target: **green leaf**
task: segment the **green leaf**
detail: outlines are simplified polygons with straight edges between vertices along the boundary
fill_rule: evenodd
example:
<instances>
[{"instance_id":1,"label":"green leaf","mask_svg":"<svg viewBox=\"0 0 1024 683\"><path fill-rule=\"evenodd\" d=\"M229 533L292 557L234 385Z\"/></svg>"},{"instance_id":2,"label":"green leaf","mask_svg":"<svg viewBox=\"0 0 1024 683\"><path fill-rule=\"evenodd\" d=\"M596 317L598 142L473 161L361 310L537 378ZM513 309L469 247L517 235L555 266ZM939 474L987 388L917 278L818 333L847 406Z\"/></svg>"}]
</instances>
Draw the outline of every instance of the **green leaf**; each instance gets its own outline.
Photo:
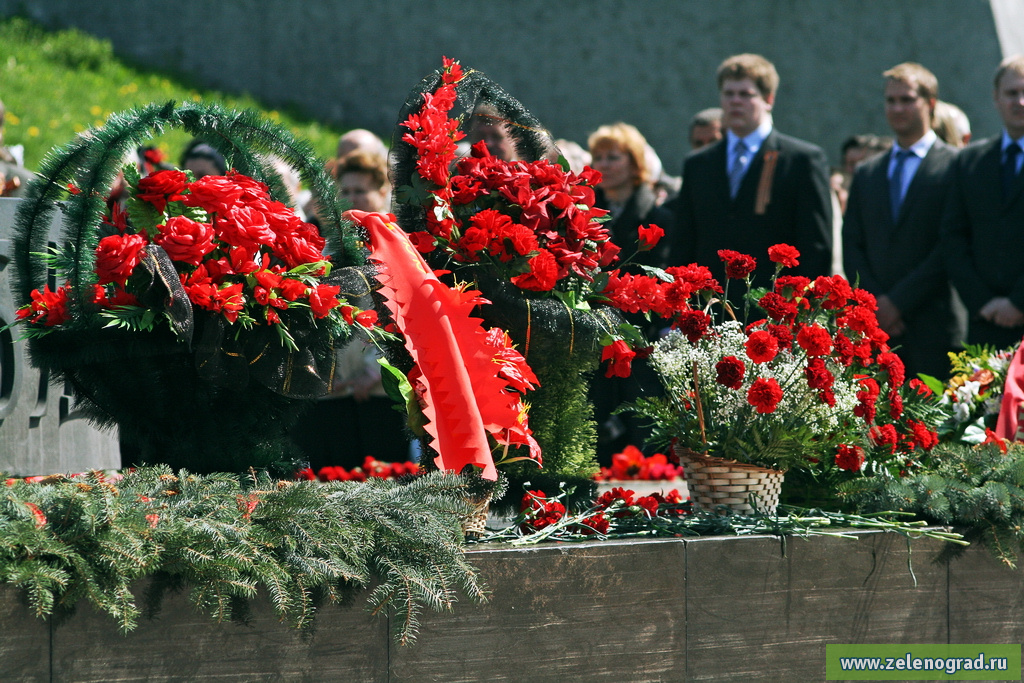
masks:
<instances>
[{"instance_id":1,"label":"green leaf","mask_svg":"<svg viewBox=\"0 0 1024 683\"><path fill-rule=\"evenodd\" d=\"M658 279L668 283L674 282L675 278L667 273L664 269L656 267L640 264L638 264L643 271L647 274Z\"/></svg>"},{"instance_id":2,"label":"green leaf","mask_svg":"<svg viewBox=\"0 0 1024 683\"><path fill-rule=\"evenodd\" d=\"M932 376L923 374L919 374L918 377L935 395L942 395L945 389L945 385L938 379Z\"/></svg>"}]
</instances>

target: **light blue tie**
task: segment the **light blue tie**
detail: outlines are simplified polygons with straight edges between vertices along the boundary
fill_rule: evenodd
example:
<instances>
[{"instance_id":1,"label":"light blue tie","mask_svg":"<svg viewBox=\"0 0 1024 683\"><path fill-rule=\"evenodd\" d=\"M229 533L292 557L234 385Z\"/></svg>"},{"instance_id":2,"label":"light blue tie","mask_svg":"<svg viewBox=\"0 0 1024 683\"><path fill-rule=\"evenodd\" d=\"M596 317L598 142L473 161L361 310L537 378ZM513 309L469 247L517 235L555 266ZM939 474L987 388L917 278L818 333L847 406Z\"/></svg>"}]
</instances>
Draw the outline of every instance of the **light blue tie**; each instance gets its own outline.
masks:
<instances>
[{"instance_id":1,"label":"light blue tie","mask_svg":"<svg viewBox=\"0 0 1024 683\"><path fill-rule=\"evenodd\" d=\"M744 142L741 140L736 143L729 173L730 197L735 199L749 162L748 149Z\"/></svg>"}]
</instances>

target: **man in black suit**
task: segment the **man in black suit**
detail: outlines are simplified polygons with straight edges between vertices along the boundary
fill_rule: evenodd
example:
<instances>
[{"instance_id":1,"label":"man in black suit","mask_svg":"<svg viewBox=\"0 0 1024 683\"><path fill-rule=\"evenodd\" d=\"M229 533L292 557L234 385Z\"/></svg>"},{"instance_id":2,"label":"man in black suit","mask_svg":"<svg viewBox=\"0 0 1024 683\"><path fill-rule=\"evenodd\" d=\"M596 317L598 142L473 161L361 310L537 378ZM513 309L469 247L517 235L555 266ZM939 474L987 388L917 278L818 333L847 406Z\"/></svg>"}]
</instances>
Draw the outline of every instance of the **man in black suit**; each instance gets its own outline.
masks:
<instances>
[{"instance_id":1,"label":"man in black suit","mask_svg":"<svg viewBox=\"0 0 1024 683\"><path fill-rule=\"evenodd\" d=\"M813 276L830 274L832 241L832 214L826 158L821 148L774 131L771 114L779 79L774 66L761 55L741 54L723 61L717 72L725 138L688 156L684 163L681 193L674 205L677 217L673 264L697 263L708 267L724 282L724 267L716 252L726 248L756 257L755 285L768 286L775 267L766 256L768 247L782 242L794 246L802 253L796 274Z\"/></svg>"},{"instance_id":2,"label":"man in black suit","mask_svg":"<svg viewBox=\"0 0 1024 683\"><path fill-rule=\"evenodd\" d=\"M951 371L948 353L963 342L964 313L943 267L939 228L949 187L949 167L957 151L939 139L931 127L938 94L938 79L928 70L917 63L903 63L883 73L885 79L885 114L896 140L891 150L857 165L851 186L843 227L844 270L849 278L876 296L878 304L878 321L905 364L908 378L922 372L945 380Z\"/></svg>"},{"instance_id":3,"label":"man in black suit","mask_svg":"<svg viewBox=\"0 0 1024 683\"><path fill-rule=\"evenodd\" d=\"M1006 347L1020 342L1024 329L1024 175L1021 171L1024 142L1024 54L1004 59L995 73L994 103L1004 125L1001 135L971 145L961 151L952 166L952 185L943 223L943 248L948 271L969 312L968 341Z\"/></svg>"}]
</instances>

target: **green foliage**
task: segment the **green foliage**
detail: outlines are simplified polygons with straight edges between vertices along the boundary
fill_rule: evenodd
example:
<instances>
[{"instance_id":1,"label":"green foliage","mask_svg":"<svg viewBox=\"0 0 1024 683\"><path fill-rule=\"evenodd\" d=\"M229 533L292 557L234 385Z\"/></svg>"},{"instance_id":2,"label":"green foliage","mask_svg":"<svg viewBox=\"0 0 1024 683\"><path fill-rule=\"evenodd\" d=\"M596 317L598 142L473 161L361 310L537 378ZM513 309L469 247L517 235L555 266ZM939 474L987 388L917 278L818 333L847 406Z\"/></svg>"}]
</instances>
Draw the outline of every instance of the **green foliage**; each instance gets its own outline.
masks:
<instances>
[{"instance_id":1,"label":"green foliage","mask_svg":"<svg viewBox=\"0 0 1024 683\"><path fill-rule=\"evenodd\" d=\"M141 612L133 590L140 579L149 579L143 600L146 613L154 616L166 591L188 589L191 602L217 620L245 619L247 602L261 592L269 596L279 617L297 627L308 626L324 602L338 602L346 590L374 586L369 598L372 611L393 611L395 637L404 644L414 640L421 608L451 610L460 591L478 602L485 598L475 572L463 557L460 517L470 510L464 500L469 481L437 472L403 485L377 479L362 483L279 482L262 475L245 476L173 474L169 467L138 468L114 484L98 473L72 479L57 476L41 484L13 480L0 490L0 582L23 588L36 615L70 614L83 599L110 615L125 633L135 628Z\"/></svg>"},{"instance_id":2,"label":"green foliage","mask_svg":"<svg viewBox=\"0 0 1024 683\"><path fill-rule=\"evenodd\" d=\"M283 124L312 143L321 156L333 156L342 127L320 123L295 110L280 111L262 105L250 96L224 93L197 87L181 76L133 66L115 55L109 41L100 40L73 29L51 32L22 17L0 19L0 45L4 45L4 60L0 64L0 80L3 84L2 97L9 113L5 126L5 144L24 144L26 166L34 171L47 151L66 142L89 127L99 127L112 112L157 101L217 102L228 108L260 108L267 117ZM190 138L184 131L171 131L156 143L175 163Z\"/></svg>"},{"instance_id":3,"label":"green foliage","mask_svg":"<svg viewBox=\"0 0 1024 683\"><path fill-rule=\"evenodd\" d=\"M920 473L902 478L878 476L854 479L840 486L839 495L853 503L859 510L869 512L894 510L914 513L932 522L964 528L965 539L983 542L1004 564L1016 567L1017 551L1024 549L1024 447L1012 444L1005 455L998 444L969 445L957 443L947 443L936 447L930 455L930 464Z\"/></svg>"}]
</instances>

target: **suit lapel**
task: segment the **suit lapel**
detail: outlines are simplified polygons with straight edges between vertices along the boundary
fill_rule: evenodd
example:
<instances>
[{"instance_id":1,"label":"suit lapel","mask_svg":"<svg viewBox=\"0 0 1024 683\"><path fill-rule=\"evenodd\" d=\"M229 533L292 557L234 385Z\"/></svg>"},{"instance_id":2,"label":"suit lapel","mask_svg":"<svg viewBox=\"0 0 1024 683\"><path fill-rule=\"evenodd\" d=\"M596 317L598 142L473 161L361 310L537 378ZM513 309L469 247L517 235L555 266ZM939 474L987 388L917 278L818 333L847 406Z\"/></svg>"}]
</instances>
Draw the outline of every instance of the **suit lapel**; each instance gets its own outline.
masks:
<instances>
[{"instance_id":1,"label":"suit lapel","mask_svg":"<svg viewBox=\"0 0 1024 683\"><path fill-rule=\"evenodd\" d=\"M889 199L889 183L887 174L891 153L888 152L864 163L871 165L866 168L866 197L875 197L882 208L877 213L883 220L868 219L864 225L869 241L876 244L886 244L893 231L895 221L891 215L891 203Z\"/></svg>"}]
</instances>

